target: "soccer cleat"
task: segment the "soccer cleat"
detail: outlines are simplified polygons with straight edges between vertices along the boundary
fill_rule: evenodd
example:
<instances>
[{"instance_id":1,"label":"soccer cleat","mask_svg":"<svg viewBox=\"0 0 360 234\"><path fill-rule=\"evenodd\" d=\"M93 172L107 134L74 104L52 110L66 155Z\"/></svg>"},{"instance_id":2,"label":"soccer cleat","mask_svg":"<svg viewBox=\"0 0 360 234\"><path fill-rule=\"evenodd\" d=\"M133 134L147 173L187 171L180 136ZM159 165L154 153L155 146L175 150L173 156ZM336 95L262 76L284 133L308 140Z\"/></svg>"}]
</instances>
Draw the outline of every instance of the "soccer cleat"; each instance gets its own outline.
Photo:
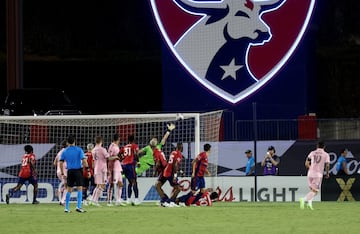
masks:
<instances>
[{"instance_id":1,"label":"soccer cleat","mask_svg":"<svg viewBox=\"0 0 360 234\"><path fill-rule=\"evenodd\" d=\"M169 207L181 207L174 202L170 202Z\"/></svg>"},{"instance_id":2,"label":"soccer cleat","mask_svg":"<svg viewBox=\"0 0 360 234\"><path fill-rule=\"evenodd\" d=\"M83 200L82 202L84 206L88 206L89 204L90 203L86 200Z\"/></svg>"},{"instance_id":3,"label":"soccer cleat","mask_svg":"<svg viewBox=\"0 0 360 234\"><path fill-rule=\"evenodd\" d=\"M304 209L304 207L305 203L304 198L300 198L299 200L300 204L300 209Z\"/></svg>"},{"instance_id":4,"label":"soccer cleat","mask_svg":"<svg viewBox=\"0 0 360 234\"><path fill-rule=\"evenodd\" d=\"M313 204L307 204L307 208L311 210L314 210L313 206L311 205Z\"/></svg>"},{"instance_id":5,"label":"soccer cleat","mask_svg":"<svg viewBox=\"0 0 360 234\"><path fill-rule=\"evenodd\" d=\"M83 213L87 212L81 208L76 208L76 212Z\"/></svg>"},{"instance_id":6,"label":"soccer cleat","mask_svg":"<svg viewBox=\"0 0 360 234\"><path fill-rule=\"evenodd\" d=\"M179 202L179 206L182 207L186 207L186 204L183 202Z\"/></svg>"},{"instance_id":7,"label":"soccer cleat","mask_svg":"<svg viewBox=\"0 0 360 234\"><path fill-rule=\"evenodd\" d=\"M92 201L92 195L90 195L85 199L89 202Z\"/></svg>"},{"instance_id":8,"label":"soccer cleat","mask_svg":"<svg viewBox=\"0 0 360 234\"><path fill-rule=\"evenodd\" d=\"M114 205L111 203L107 203L108 208L109 207L112 207Z\"/></svg>"},{"instance_id":9,"label":"soccer cleat","mask_svg":"<svg viewBox=\"0 0 360 234\"><path fill-rule=\"evenodd\" d=\"M9 194L6 194L6 204L9 204L10 197Z\"/></svg>"},{"instance_id":10,"label":"soccer cleat","mask_svg":"<svg viewBox=\"0 0 360 234\"><path fill-rule=\"evenodd\" d=\"M124 202L116 202L115 205L118 206L126 206L128 205Z\"/></svg>"},{"instance_id":11,"label":"soccer cleat","mask_svg":"<svg viewBox=\"0 0 360 234\"><path fill-rule=\"evenodd\" d=\"M89 204L93 206L95 206L100 207L101 205L97 202L91 201Z\"/></svg>"},{"instance_id":12,"label":"soccer cleat","mask_svg":"<svg viewBox=\"0 0 360 234\"><path fill-rule=\"evenodd\" d=\"M162 207L169 207L171 205L167 202L164 202L160 203Z\"/></svg>"},{"instance_id":13,"label":"soccer cleat","mask_svg":"<svg viewBox=\"0 0 360 234\"><path fill-rule=\"evenodd\" d=\"M33 204L39 204L40 202L36 200L31 203Z\"/></svg>"},{"instance_id":14,"label":"soccer cleat","mask_svg":"<svg viewBox=\"0 0 360 234\"><path fill-rule=\"evenodd\" d=\"M140 201L136 198L133 203L134 206L136 206L140 205Z\"/></svg>"},{"instance_id":15,"label":"soccer cleat","mask_svg":"<svg viewBox=\"0 0 360 234\"><path fill-rule=\"evenodd\" d=\"M65 203L60 201L59 204L61 206L65 206Z\"/></svg>"},{"instance_id":16,"label":"soccer cleat","mask_svg":"<svg viewBox=\"0 0 360 234\"><path fill-rule=\"evenodd\" d=\"M66 213L70 213L70 210L66 209L63 211Z\"/></svg>"}]
</instances>

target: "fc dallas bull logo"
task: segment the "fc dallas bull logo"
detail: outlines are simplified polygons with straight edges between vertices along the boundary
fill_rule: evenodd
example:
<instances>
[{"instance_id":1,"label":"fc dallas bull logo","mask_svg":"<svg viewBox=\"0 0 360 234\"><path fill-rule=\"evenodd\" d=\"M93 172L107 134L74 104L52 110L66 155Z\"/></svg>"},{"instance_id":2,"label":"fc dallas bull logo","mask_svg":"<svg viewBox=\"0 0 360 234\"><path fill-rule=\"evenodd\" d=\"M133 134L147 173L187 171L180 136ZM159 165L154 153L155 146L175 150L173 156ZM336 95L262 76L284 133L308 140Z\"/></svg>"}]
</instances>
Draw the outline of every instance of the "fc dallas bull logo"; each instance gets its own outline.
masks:
<instances>
[{"instance_id":1,"label":"fc dallas bull logo","mask_svg":"<svg viewBox=\"0 0 360 234\"><path fill-rule=\"evenodd\" d=\"M185 0L151 0L151 6L157 23L164 39L175 56L189 73L204 86L218 96L232 103L237 103L265 85L279 72L289 59L299 44L309 22L316 0Z\"/></svg>"}]
</instances>

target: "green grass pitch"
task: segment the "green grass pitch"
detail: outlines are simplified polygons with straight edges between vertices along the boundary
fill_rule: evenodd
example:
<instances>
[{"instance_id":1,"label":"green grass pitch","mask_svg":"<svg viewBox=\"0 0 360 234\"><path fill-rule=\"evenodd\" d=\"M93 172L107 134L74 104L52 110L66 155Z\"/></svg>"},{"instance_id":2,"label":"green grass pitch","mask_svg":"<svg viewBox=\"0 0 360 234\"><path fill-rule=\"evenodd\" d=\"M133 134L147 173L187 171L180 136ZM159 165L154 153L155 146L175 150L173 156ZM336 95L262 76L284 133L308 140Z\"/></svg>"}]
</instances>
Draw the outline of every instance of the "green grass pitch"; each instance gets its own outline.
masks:
<instances>
[{"instance_id":1,"label":"green grass pitch","mask_svg":"<svg viewBox=\"0 0 360 234\"><path fill-rule=\"evenodd\" d=\"M314 210L305 209L300 211L298 203L290 202L249 202L245 203L239 202L219 202L210 207L188 207L170 208L160 207L153 203L144 203L139 206L115 207L108 207L104 204L100 207L84 206L86 213L75 213L75 202L70 204L71 213L64 213L64 207L54 204L41 204L37 205L27 204L0 204L0 230L2 234L15 234L19 233L44 234L66 233L73 234L96 233L128 233L135 234L142 233L146 234L157 233L208 233L219 233L284 234L298 234L314 233L318 234L343 233L358 233L360 229L360 202L313 202Z\"/></svg>"}]
</instances>

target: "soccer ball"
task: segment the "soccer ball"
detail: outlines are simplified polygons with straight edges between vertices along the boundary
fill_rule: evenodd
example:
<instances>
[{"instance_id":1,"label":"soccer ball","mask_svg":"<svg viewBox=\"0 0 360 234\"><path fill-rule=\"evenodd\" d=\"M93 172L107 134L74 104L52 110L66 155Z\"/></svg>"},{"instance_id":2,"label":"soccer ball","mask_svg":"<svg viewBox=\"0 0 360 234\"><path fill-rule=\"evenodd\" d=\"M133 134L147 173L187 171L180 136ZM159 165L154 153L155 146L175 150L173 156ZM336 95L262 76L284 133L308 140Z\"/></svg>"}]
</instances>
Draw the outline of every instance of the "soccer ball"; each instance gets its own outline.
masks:
<instances>
[{"instance_id":1,"label":"soccer ball","mask_svg":"<svg viewBox=\"0 0 360 234\"><path fill-rule=\"evenodd\" d=\"M184 117L181 113L177 113L176 118L176 120L183 120L184 118Z\"/></svg>"}]
</instances>

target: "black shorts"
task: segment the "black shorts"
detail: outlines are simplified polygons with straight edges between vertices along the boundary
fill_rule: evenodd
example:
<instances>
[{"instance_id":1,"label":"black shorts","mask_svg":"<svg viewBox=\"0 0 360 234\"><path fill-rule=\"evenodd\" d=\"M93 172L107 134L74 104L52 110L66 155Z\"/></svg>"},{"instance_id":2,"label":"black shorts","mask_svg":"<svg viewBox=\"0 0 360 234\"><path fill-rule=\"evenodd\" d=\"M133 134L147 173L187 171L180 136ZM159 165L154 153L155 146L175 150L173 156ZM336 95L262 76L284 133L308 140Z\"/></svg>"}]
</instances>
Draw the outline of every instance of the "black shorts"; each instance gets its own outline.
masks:
<instances>
[{"instance_id":1,"label":"black shorts","mask_svg":"<svg viewBox=\"0 0 360 234\"><path fill-rule=\"evenodd\" d=\"M71 187L78 186L82 186L84 185L83 170L84 169L81 168L77 169L69 169L67 172L67 186Z\"/></svg>"}]
</instances>

